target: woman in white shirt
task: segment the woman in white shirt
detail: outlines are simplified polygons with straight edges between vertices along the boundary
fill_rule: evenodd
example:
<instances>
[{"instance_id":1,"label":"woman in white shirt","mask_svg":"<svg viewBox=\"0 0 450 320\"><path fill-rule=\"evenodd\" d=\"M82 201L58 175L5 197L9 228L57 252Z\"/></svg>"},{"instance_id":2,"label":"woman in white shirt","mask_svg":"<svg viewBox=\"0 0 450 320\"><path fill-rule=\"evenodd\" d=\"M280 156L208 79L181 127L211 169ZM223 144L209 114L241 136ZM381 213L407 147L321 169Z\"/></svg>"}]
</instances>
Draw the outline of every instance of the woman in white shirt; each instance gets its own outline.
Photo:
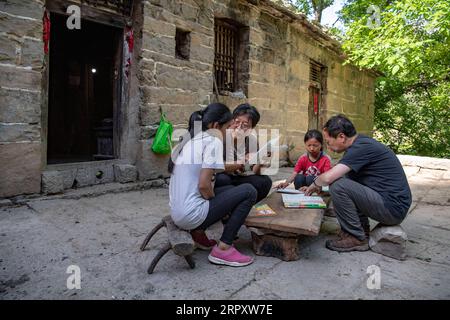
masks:
<instances>
[{"instance_id":1,"label":"woman in white shirt","mask_svg":"<svg viewBox=\"0 0 450 320\"><path fill-rule=\"evenodd\" d=\"M237 186L226 186L214 189L215 172L224 171L223 152L223 143L226 130L232 122L232 115L228 107L220 103L213 103L203 110L195 112L191 115L189 122L189 133L175 149L169 162L169 170L171 174L170 187L170 199L171 215L176 225L182 229L189 230L197 246L203 249L213 248L208 258L212 263L234 266L245 266L253 262L253 258L242 254L233 247L232 243L255 202L257 195L256 189L251 184L244 184ZM230 216L221 236L219 243L206 237L204 230L227 215Z\"/></svg>"}]
</instances>

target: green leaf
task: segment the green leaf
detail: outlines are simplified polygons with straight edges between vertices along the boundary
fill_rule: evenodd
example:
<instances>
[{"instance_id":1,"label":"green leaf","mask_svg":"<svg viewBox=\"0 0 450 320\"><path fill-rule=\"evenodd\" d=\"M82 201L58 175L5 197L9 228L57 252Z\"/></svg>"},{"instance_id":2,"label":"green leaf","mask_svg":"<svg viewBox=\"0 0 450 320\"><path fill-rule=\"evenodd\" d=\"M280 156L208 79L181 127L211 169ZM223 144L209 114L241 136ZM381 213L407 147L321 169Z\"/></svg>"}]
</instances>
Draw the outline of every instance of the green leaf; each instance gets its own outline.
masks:
<instances>
[{"instance_id":1,"label":"green leaf","mask_svg":"<svg viewBox=\"0 0 450 320\"><path fill-rule=\"evenodd\" d=\"M400 67L399 65L395 65L392 69L392 74L394 75L399 71Z\"/></svg>"}]
</instances>

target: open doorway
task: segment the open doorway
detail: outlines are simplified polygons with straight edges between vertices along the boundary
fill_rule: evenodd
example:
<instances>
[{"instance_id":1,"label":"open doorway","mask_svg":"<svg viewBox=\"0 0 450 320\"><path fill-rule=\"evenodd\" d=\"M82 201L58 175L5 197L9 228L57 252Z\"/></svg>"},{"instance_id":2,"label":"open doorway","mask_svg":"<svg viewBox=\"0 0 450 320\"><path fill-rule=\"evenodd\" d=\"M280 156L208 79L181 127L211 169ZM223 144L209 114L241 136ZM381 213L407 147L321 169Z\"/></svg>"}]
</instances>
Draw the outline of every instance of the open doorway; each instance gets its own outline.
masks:
<instances>
[{"instance_id":1,"label":"open doorway","mask_svg":"<svg viewBox=\"0 0 450 320\"><path fill-rule=\"evenodd\" d=\"M80 30L71 30L66 27L66 16L52 13L51 18L52 23L50 53L49 93L47 151L47 163L52 164L114 159L117 153L117 146L114 142L116 135L118 107L120 103L120 70L122 58L122 47L123 29L113 27L85 20L82 21Z\"/></svg>"}]
</instances>

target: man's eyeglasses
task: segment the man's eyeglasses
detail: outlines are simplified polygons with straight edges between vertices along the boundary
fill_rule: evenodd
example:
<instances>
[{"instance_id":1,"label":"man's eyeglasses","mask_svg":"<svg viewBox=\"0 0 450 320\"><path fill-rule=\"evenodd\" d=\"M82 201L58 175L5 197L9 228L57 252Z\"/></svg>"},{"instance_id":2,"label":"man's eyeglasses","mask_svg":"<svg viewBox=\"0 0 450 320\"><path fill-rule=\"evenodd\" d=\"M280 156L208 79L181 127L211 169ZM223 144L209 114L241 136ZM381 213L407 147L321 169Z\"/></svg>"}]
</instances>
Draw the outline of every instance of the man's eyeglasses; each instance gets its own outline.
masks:
<instances>
[{"instance_id":1,"label":"man's eyeglasses","mask_svg":"<svg viewBox=\"0 0 450 320\"><path fill-rule=\"evenodd\" d=\"M238 120L234 120L233 122L233 126L237 128L241 128L245 130L250 128L250 126L248 122L242 122Z\"/></svg>"}]
</instances>

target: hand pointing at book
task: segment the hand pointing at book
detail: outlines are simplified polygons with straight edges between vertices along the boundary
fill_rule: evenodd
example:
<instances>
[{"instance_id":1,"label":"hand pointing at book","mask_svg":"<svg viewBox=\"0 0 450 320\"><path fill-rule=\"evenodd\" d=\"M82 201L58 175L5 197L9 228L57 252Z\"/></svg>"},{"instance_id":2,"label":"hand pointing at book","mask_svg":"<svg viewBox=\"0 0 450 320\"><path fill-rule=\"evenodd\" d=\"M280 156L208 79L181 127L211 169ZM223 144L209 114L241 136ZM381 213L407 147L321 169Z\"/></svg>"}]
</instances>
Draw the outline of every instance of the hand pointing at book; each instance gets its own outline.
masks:
<instances>
[{"instance_id":1,"label":"hand pointing at book","mask_svg":"<svg viewBox=\"0 0 450 320\"><path fill-rule=\"evenodd\" d=\"M321 191L321 187L316 185L313 183L308 187L304 187L300 188L301 192L302 190L306 196L309 196L316 192L318 195Z\"/></svg>"},{"instance_id":2,"label":"hand pointing at book","mask_svg":"<svg viewBox=\"0 0 450 320\"><path fill-rule=\"evenodd\" d=\"M288 187L290 183L288 182L284 182L280 183L274 188L279 189L283 189L287 187L287 185Z\"/></svg>"}]
</instances>

